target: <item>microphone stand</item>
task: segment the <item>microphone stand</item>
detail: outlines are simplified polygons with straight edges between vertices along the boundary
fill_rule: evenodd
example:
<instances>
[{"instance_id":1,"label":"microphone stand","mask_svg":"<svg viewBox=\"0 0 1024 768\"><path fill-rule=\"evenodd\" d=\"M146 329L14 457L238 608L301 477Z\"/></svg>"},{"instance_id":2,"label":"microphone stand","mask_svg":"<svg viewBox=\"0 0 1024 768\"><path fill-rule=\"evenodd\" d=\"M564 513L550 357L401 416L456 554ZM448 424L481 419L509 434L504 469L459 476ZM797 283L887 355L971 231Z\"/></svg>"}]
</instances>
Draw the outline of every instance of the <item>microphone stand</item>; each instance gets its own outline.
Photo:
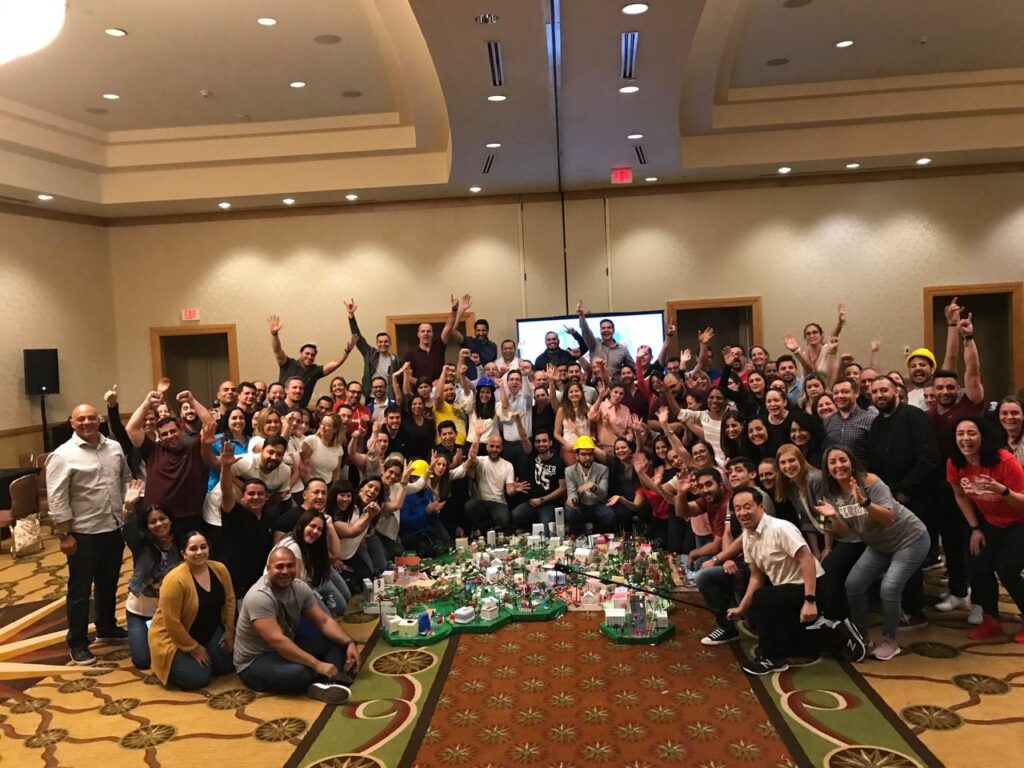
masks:
<instances>
[{"instance_id":1,"label":"microphone stand","mask_svg":"<svg viewBox=\"0 0 1024 768\"><path fill-rule=\"evenodd\" d=\"M714 613L707 606L651 590L629 582L618 582L611 579L593 575L587 572L569 565L559 562L554 565L554 571L580 576L589 579L593 579L606 584L617 587L621 586L667 600L674 603L688 606Z\"/></svg>"}]
</instances>

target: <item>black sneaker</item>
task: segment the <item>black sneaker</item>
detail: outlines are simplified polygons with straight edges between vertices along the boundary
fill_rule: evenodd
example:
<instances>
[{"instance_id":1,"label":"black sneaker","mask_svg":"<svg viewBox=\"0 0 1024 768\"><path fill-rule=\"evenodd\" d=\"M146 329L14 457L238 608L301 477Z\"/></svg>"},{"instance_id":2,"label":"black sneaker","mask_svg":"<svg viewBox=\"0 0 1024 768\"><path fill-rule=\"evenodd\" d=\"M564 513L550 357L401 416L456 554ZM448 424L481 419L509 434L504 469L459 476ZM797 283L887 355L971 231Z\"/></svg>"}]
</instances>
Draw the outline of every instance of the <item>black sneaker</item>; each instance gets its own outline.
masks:
<instances>
[{"instance_id":1,"label":"black sneaker","mask_svg":"<svg viewBox=\"0 0 1024 768\"><path fill-rule=\"evenodd\" d=\"M739 632L733 625L726 628L718 627L706 636L701 639L701 643L706 646L718 646L727 644L739 640Z\"/></svg>"},{"instance_id":2,"label":"black sneaker","mask_svg":"<svg viewBox=\"0 0 1024 768\"><path fill-rule=\"evenodd\" d=\"M111 628L102 630L97 629L96 634L96 642L105 643L128 643L128 633L125 629L117 626Z\"/></svg>"},{"instance_id":3,"label":"black sneaker","mask_svg":"<svg viewBox=\"0 0 1024 768\"><path fill-rule=\"evenodd\" d=\"M351 690L346 686L333 681L319 681L311 684L307 689L307 693L310 698L323 702L327 704L338 705L347 701L351 694Z\"/></svg>"},{"instance_id":4,"label":"black sneaker","mask_svg":"<svg viewBox=\"0 0 1024 768\"><path fill-rule=\"evenodd\" d=\"M842 639L842 651L844 656L850 660L855 662L859 662L864 660L867 654L867 648L865 640L856 626L850 619L846 619L839 624L837 628Z\"/></svg>"},{"instance_id":5,"label":"black sneaker","mask_svg":"<svg viewBox=\"0 0 1024 768\"><path fill-rule=\"evenodd\" d=\"M70 649L71 660L75 665L88 666L96 664L98 658L87 648L83 647L81 648L74 648Z\"/></svg>"},{"instance_id":6,"label":"black sneaker","mask_svg":"<svg viewBox=\"0 0 1024 768\"><path fill-rule=\"evenodd\" d=\"M762 676L785 671L789 669L789 663L784 659L774 660L759 656L740 665L743 671L751 675Z\"/></svg>"}]
</instances>

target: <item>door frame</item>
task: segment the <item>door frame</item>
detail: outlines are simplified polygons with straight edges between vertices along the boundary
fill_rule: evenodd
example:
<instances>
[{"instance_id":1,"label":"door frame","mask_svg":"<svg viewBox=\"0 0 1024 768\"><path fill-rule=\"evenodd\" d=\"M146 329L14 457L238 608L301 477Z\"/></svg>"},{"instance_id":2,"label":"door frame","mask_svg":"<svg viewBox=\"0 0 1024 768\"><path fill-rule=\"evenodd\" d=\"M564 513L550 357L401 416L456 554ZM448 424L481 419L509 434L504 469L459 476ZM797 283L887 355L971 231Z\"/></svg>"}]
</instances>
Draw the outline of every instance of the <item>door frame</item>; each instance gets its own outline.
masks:
<instances>
[{"instance_id":1,"label":"door frame","mask_svg":"<svg viewBox=\"0 0 1024 768\"><path fill-rule=\"evenodd\" d=\"M150 327L150 338L153 379L154 383L164 376L164 362L162 353L161 338L166 337L219 334L225 334L227 338L229 373L236 385L239 383L239 373L237 343L237 333L235 324L219 324L215 325L200 325L157 327Z\"/></svg>"},{"instance_id":2,"label":"door frame","mask_svg":"<svg viewBox=\"0 0 1024 768\"><path fill-rule=\"evenodd\" d=\"M397 343L397 325L429 323L445 323L450 317L450 313L425 313L402 315L386 315L386 326L393 343ZM473 327L475 323L475 314L467 311L463 317L463 328L458 330L465 336L469 337L473 335Z\"/></svg>"},{"instance_id":3,"label":"door frame","mask_svg":"<svg viewBox=\"0 0 1024 768\"><path fill-rule=\"evenodd\" d=\"M929 286L923 287L923 321L924 341L927 348L935 351L935 342L933 328L934 318L933 305L935 296L966 296L978 294L1007 293L1011 294L1011 369L1014 383L1024 382L1024 331L1020 330L1024 327L1024 282L1004 282L999 283Z\"/></svg>"},{"instance_id":4,"label":"door frame","mask_svg":"<svg viewBox=\"0 0 1024 768\"><path fill-rule=\"evenodd\" d=\"M762 345L762 296L744 296L701 299L677 300L668 301L666 305L666 322L675 323L678 310L749 307L751 311L752 335L753 345ZM669 351L677 355L679 351L678 330Z\"/></svg>"}]
</instances>

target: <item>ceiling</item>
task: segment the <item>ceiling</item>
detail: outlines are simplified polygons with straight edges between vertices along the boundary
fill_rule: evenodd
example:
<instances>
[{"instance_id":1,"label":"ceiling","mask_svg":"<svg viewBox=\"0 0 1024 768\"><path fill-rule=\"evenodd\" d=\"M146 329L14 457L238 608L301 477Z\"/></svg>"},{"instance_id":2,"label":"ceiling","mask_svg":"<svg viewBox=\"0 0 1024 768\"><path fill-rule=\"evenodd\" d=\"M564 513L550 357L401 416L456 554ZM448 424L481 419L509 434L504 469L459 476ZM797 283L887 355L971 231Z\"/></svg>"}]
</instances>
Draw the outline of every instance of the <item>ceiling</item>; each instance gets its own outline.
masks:
<instances>
[{"instance_id":1,"label":"ceiling","mask_svg":"<svg viewBox=\"0 0 1024 768\"><path fill-rule=\"evenodd\" d=\"M779 167L793 168L788 177L918 168L914 161L928 156L931 168L1024 161L1024 51L1017 41L1024 26L1024 4L1017 0L691 0L650 0L643 15L623 15L624 0L186 0L69 0L67 21L59 37L46 49L0 67L0 199L39 208L110 218L215 212L226 201L231 211L304 206L455 197L519 194L608 188L612 168L631 168L635 187L779 176ZM635 32L635 59L623 61L624 33ZM110 37L107 28L124 29L127 36ZM259 25L260 16L278 20L274 26Z\"/></svg>"}]
</instances>

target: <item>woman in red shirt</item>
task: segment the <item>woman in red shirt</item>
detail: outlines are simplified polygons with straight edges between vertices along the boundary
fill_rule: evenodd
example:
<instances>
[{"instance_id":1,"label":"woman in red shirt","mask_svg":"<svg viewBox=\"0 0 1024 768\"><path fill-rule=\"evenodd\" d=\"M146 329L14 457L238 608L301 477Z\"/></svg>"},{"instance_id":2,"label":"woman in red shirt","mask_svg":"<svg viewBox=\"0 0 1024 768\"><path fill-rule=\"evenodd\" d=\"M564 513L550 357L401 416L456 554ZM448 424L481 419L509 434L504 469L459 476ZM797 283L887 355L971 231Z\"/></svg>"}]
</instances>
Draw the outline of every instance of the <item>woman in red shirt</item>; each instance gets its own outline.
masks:
<instances>
[{"instance_id":1,"label":"woman in red shirt","mask_svg":"<svg viewBox=\"0 0 1024 768\"><path fill-rule=\"evenodd\" d=\"M1020 575L1024 567L1024 469L1014 456L1001 447L1002 442L980 418L968 417L959 420L955 427L955 447L947 465L947 480L951 485L958 504L971 529L970 545L972 598L984 611L982 623L967 634L970 640L983 640L1002 635L1003 631L998 616L998 578L1024 615L1024 578ZM1024 644L1024 628L1014 636L1014 642Z\"/></svg>"}]
</instances>

